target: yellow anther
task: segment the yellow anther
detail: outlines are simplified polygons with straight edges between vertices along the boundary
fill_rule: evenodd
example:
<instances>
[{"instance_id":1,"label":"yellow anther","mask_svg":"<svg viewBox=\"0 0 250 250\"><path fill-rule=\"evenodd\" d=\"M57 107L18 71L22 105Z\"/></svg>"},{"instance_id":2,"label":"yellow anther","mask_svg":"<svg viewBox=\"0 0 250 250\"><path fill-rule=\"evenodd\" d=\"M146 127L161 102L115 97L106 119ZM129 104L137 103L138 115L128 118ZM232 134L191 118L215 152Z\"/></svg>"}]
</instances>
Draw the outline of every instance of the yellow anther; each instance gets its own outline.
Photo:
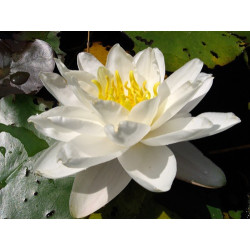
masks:
<instances>
[{"instance_id":1,"label":"yellow anther","mask_svg":"<svg viewBox=\"0 0 250 250\"><path fill-rule=\"evenodd\" d=\"M156 82L158 83L155 83L154 87L153 88L154 96L155 98L158 94L158 90L157 89L160 84L160 82Z\"/></svg>"},{"instance_id":2,"label":"yellow anther","mask_svg":"<svg viewBox=\"0 0 250 250\"><path fill-rule=\"evenodd\" d=\"M145 81L141 84L143 85L139 85L135 79L134 72L132 71L129 72L129 82L127 81L123 84L120 76L118 71L116 70L113 78L111 79L105 75L106 83L95 80L91 81L97 86L99 93L98 97L101 99L106 100L114 101L119 103L127 109L130 110L138 103L147 99L151 99L151 92L146 88L147 82ZM161 82L157 82L153 87L154 97L158 95L158 91L157 89L160 83ZM105 87L104 94L102 87Z\"/></svg>"},{"instance_id":3,"label":"yellow anther","mask_svg":"<svg viewBox=\"0 0 250 250\"><path fill-rule=\"evenodd\" d=\"M98 98L103 99L102 92L102 87L100 83L96 80L92 80L92 84L93 83L97 86L99 93Z\"/></svg>"}]
</instances>

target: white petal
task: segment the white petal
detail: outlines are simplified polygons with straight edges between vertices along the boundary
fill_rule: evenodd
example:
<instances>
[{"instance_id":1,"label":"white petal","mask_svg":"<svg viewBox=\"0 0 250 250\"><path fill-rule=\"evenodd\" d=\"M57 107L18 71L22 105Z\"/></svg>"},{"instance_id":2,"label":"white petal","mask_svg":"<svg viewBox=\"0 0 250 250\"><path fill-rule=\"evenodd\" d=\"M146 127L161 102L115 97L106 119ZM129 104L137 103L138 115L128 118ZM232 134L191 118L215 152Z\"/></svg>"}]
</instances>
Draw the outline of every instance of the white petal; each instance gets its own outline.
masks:
<instances>
[{"instance_id":1,"label":"white petal","mask_svg":"<svg viewBox=\"0 0 250 250\"><path fill-rule=\"evenodd\" d=\"M236 116L232 113L224 113L210 112L206 112L208 113L203 113L198 116L199 117L203 117L209 120L213 123L214 126L209 130L204 132L199 138L206 136L213 135L224 131L239 123L241 120Z\"/></svg>"},{"instance_id":2,"label":"white petal","mask_svg":"<svg viewBox=\"0 0 250 250\"><path fill-rule=\"evenodd\" d=\"M48 149L44 150L35 163L35 172L38 174L43 176L47 178L55 179L73 175L81 171L83 170L79 168L77 169L69 168L62 164L62 162L58 159L57 155L59 151L64 143L60 142L56 142L51 146Z\"/></svg>"},{"instance_id":3,"label":"white petal","mask_svg":"<svg viewBox=\"0 0 250 250\"><path fill-rule=\"evenodd\" d=\"M41 73L39 76L41 80L46 88L61 104L71 106L82 106L82 104L75 95L71 88L70 87L66 82L64 78L57 74L53 73Z\"/></svg>"},{"instance_id":4,"label":"white petal","mask_svg":"<svg viewBox=\"0 0 250 250\"><path fill-rule=\"evenodd\" d=\"M157 48L154 48L153 51L155 53L155 57L159 68L161 79L160 83L161 82L164 80L165 76L165 62L163 53Z\"/></svg>"},{"instance_id":5,"label":"white petal","mask_svg":"<svg viewBox=\"0 0 250 250\"><path fill-rule=\"evenodd\" d=\"M142 141L142 143L143 143L150 146L156 146L167 145L183 141L191 140L191 139L195 138L195 136L205 129L210 129L213 125L209 120L205 118L188 117L186 118L181 118L173 119L167 122L157 129L149 133Z\"/></svg>"},{"instance_id":6,"label":"white petal","mask_svg":"<svg viewBox=\"0 0 250 250\"><path fill-rule=\"evenodd\" d=\"M192 83L197 77L201 70L203 66L203 62L200 60L196 58L188 62L183 66L169 76L166 80L167 83L172 92L173 92L179 88L183 84L189 81L190 82Z\"/></svg>"},{"instance_id":7,"label":"white petal","mask_svg":"<svg viewBox=\"0 0 250 250\"><path fill-rule=\"evenodd\" d=\"M137 53L136 54L133 58L133 63L136 64L142 54L143 52L144 54L144 50L143 50L141 51L140 51Z\"/></svg>"},{"instance_id":8,"label":"white petal","mask_svg":"<svg viewBox=\"0 0 250 250\"><path fill-rule=\"evenodd\" d=\"M130 121L138 122L143 123L150 125L151 125L152 122L157 112L160 99L161 98L157 97L155 98L151 98L153 99L143 101L135 105L130 112L127 119Z\"/></svg>"},{"instance_id":9,"label":"white petal","mask_svg":"<svg viewBox=\"0 0 250 250\"><path fill-rule=\"evenodd\" d=\"M170 89L166 83L166 81L164 81L159 85L158 90L158 95L160 99L160 105L165 101L167 97L171 94Z\"/></svg>"},{"instance_id":10,"label":"white petal","mask_svg":"<svg viewBox=\"0 0 250 250\"><path fill-rule=\"evenodd\" d=\"M161 192L168 191L171 187L171 186L176 174L176 162L175 158L173 154L166 146L152 147L148 146L138 143L123 154L118 158L119 161L123 167L132 178L142 186L150 191L157 192Z\"/></svg>"},{"instance_id":11,"label":"white petal","mask_svg":"<svg viewBox=\"0 0 250 250\"><path fill-rule=\"evenodd\" d=\"M171 145L170 147L176 157L177 161L177 173L176 177L181 180L197 185L204 187L211 188L218 188L226 184L226 178L222 170L214 164L211 160L206 157L195 147L191 143L187 142L182 142L180 143Z\"/></svg>"},{"instance_id":12,"label":"white petal","mask_svg":"<svg viewBox=\"0 0 250 250\"><path fill-rule=\"evenodd\" d=\"M77 78L72 75L71 72L67 72L69 73L65 73L65 77L67 80L68 85L70 86L75 95L81 103L82 107L83 107L87 110L95 111L92 104L94 101L98 100L97 97L95 97L89 94L82 88L78 82Z\"/></svg>"},{"instance_id":13,"label":"white petal","mask_svg":"<svg viewBox=\"0 0 250 250\"><path fill-rule=\"evenodd\" d=\"M96 86L90 81L96 78L95 76L87 72L83 71L70 71L64 76L69 77L67 76L73 77L76 79L79 85L84 91L93 96L98 97L98 90Z\"/></svg>"},{"instance_id":14,"label":"white petal","mask_svg":"<svg viewBox=\"0 0 250 250\"><path fill-rule=\"evenodd\" d=\"M114 74L117 69L122 79L122 82L128 81L129 79L129 72L132 70L134 70L134 67L132 63L133 59L132 56L125 52L123 48L118 44L115 44L111 49L107 57L106 68L107 68L111 71L110 72Z\"/></svg>"},{"instance_id":15,"label":"white petal","mask_svg":"<svg viewBox=\"0 0 250 250\"><path fill-rule=\"evenodd\" d=\"M99 114L104 123L109 124L117 125L120 121L128 119L127 118L127 114L128 116L129 111L121 105L120 104L113 101L99 100L93 104L94 107Z\"/></svg>"},{"instance_id":16,"label":"white petal","mask_svg":"<svg viewBox=\"0 0 250 250\"><path fill-rule=\"evenodd\" d=\"M96 77L97 77L97 72L98 68L103 66L103 64L97 59L92 54L84 52L82 52L78 54L77 59L77 63L79 70L88 72Z\"/></svg>"},{"instance_id":17,"label":"white petal","mask_svg":"<svg viewBox=\"0 0 250 250\"><path fill-rule=\"evenodd\" d=\"M70 198L70 203L69 203L71 215L76 218L84 217L94 212L105 205L109 202L121 192L127 185L131 179L127 173L122 168L117 160L113 160L93 167L82 172L77 175L74 182Z\"/></svg>"},{"instance_id":18,"label":"white petal","mask_svg":"<svg viewBox=\"0 0 250 250\"><path fill-rule=\"evenodd\" d=\"M58 154L59 159L63 161L61 162L71 168L82 168L86 169L92 166L105 162L109 161L121 155L126 149L126 148L118 145L114 143L105 137L99 137L91 135L81 135L64 144Z\"/></svg>"},{"instance_id":19,"label":"white petal","mask_svg":"<svg viewBox=\"0 0 250 250\"><path fill-rule=\"evenodd\" d=\"M187 113L185 112L189 112L194 109L197 105L205 96L210 89L212 85L213 81L214 78L210 74L200 73L195 81L202 82L203 82L202 86L190 100L180 112Z\"/></svg>"},{"instance_id":20,"label":"white petal","mask_svg":"<svg viewBox=\"0 0 250 250\"><path fill-rule=\"evenodd\" d=\"M147 82L147 87L150 92L153 93L153 87L157 82L161 82L161 78L160 71L156 58L154 51L153 52L152 48L148 48L144 50L142 54L138 60L136 64L136 68L139 74L143 76Z\"/></svg>"},{"instance_id":21,"label":"white petal","mask_svg":"<svg viewBox=\"0 0 250 250\"><path fill-rule=\"evenodd\" d=\"M71 71L62 63L62 61L56 58L54 58L55 62L60 73L64 78L65 74L66 73Z\"/></svg>"},{"instance_id":22,"label":"white petal","mask_svg":"<svg viewBox=\"0 0 250 250\"><path fill-rule=\"evenodd\" d=\"M153 130L159 127L174 116L176 114L184 107L195 94L201 86L200 84L196 85L189 82L188 82L184 84L180 87L180 88L169 96L160 106L158 110L158 112L153 122L152 129Z\"/></svg>"},{"instance_id":23,"label":"white petal","mask_svg":"<svg viewBox=\"0 0 250 250\"><path fill-rule=\"evenodd\" d=\"M150 130L150 126L142 123L138 123L129 121L124 121L120 122L117 128L117 129L111 124L106 125L104 129L108 138L118 144L124 146L129 147L135 144L141 140Z\"/></svg>"},{"instance_id":24,"label":"white petal","mask_svg":"<svg viewBox=\"0 0 250 250\"><path fill-rule=\"evenodd\" d=\"M103 126L96 116L94 114L79 107L59 106L43 113L39 115L31 116L28 120L29 122L33 122L39 131L45 135L61 141L68 141L83 133L86 134L91 134L95 135L104 136Z\"/></svg>"}]
</instances>

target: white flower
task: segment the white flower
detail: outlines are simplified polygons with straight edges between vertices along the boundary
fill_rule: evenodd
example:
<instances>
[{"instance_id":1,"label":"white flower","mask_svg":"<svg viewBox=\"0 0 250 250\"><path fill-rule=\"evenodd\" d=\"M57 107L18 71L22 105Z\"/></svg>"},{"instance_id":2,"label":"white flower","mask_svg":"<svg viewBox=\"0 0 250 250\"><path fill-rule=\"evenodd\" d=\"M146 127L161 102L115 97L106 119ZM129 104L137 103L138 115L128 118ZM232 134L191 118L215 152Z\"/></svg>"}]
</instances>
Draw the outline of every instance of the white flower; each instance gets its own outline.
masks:
<instances>
[{"instance_id":1,"label":"white flower","mask_svg":"<svg viewBox=\"0 0 250 250\"><path fill-rule=\"evenodd\" d=\"M127 53L117 44L110 50L105 68L93 55L84 52L79 54L77 59L79 71L72 71L66 68L61 61L56 60L57 66L62 76L54 73L41 73L41 79L50 93L59 101L61 105L39 115L28 118L41 133L58 141L43 153L37 163L37 173L49 178L59 178L72 175L76 175L70 199L70 209L72 216L79 218L86 216L102 207L122 191L132 178L143 187L154 192L163 192L169 190L176 174L178 164L177 178L200 185L210 187L219 187L225 184L225 176L222 171L187 141L215 134L227 129L240 121L233 113L205 113L193 118L189 112L201 101L212 85L213 78L210 74L200 73L203 63L198 59L193 59L164 80L165 72L164 56L159 49L148 48L140 52L133 57Z\"/></svg>"}]
</instances>

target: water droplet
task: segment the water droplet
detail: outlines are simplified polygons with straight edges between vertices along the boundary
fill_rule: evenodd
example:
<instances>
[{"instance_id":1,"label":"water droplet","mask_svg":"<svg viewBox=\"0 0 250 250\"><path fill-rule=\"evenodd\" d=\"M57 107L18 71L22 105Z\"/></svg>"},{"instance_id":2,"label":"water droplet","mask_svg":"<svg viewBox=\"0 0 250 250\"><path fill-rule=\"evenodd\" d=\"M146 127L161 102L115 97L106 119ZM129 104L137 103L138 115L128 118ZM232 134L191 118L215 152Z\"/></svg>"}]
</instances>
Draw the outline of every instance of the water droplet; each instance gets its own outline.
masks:
<instances>
[{"instance_id":1,"label":"water droplet","mask_svg":"<svg viewBox=\"0 0 250 250\"><path fill-rule=\"evenodd\" d=\"M31 170L27 169L26 170L25 176L28 177L30 173L30 171Z\"/></svg>"},{"instance_id":2,"label":"water droplet","mask_svg":"<svg viewBox=\"0 0 250 250\"><path fill-rule=\"evenodd\" d=\"M38 192L36 192L35 191L34 196L37 196L38 194Z\"/></svg>"},{"instance_id":3,"label":"water droplet","mask_svg":"<svg viewBox=\"0 0 250 250\"><path fill-rule=\"evenodd\" d=\"M47 218L51 217L55 212L55 210L50 211L47 215L46 213L46 216Z\"/></svg>"},{"instance_id":4,"label":"water droplet","mask_svg":"<svg viewBox=\"0 0 250 250\"><path fill-rule=\"evenodd\" d=\"M17 85L21 85L25 83L28 79L30 76L31 75L27 72L26 72L19 71L15 73L11 75L10 74L10 79L13 84Z\"/></svg>"},{"instance_id":5,"label":"water droplet","mask_svg":"<svg viewBox=\"0 0 250 250\"><path fill-rule=\"evenodd\" d=\"M25 197L24 202L27 202L29 200L26 198Z\"/></svg>"},{"instance_id":6,"label":"water droplet","mask_svg":"<svg viewBox=\"0 0 250 250\"><path fill-rule=\"evenodd\" d=\"M38 180L36 180L37 184L38 184L42 183Z\"/></svg>"}]
</instances>

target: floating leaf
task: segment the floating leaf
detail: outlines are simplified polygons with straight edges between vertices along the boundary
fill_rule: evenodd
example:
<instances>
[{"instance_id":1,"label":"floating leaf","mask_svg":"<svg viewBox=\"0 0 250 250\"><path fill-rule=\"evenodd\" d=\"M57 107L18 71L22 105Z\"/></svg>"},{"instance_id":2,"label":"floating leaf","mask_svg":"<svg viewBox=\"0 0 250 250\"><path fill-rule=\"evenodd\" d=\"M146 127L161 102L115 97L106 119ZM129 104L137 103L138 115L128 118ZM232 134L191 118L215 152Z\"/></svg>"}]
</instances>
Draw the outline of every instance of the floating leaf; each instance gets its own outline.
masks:
<instances>
[{"instance_id":1,"label":"floating leaf","mask_svg":"<svg viewBox=\"0 0 250 250\"><path fill-rule=\"evenodd\" d=\"M58 36L58 32L52 31L53 32L49 32L45 40L49 45L50 43L50 45L56 53L58 57L62 60L64 58L65 54L60 48L59 45L60 47L60 38Z\"/></svg>"},{"instance_id":2,"label":"floating leaf","mask_svg":"<svg viewBox=\"0 0 250 250\"><path fill-rule=\"evenodd\" d=\"M223 215L222 211L218 208L211 206L207 205L207 207L209 211L210 215L212 219L223 219Z\"/></svg>"},{"instance_id":3,"label":"floating leaf","mask_svg":"<svg viewBox=\"0 0 250 250\"><path fill-rule=\"evenodd\" d=\"M33 123L28 123L27 119L32 115L40 114L49 108L46 105L42 103L38 105L33 102L37 99L30 96L20 95L15 96L11 95L0 99L0 132L3 131L11 133L14 137L19 139L24 145L27 152L31 156L40 151L48 147L48 145L55 141L51 139L44 136L35 129Z\"/></svg>"},{"instance_id":4,"label":"floating leaf","mask_svg":"<svg viewBox=\"0 0 250 250\"><path fill-rule=\"evenodd\" d=\"M229 210L228 212L229 216L233 219L241 219L241 218L243 211L241 210L233 211L235 210Z\"/></svg>"},{"instance_id":5,"label":"floating leaf","mask_svg":"<svg viewBox=\"0 0 250 250\"><path fill-rule=\"evenodd\" d=\"M205 31L201 32L197 31L189 32L177 32L173 31L169 32L139 32L134 31L130 32L126 32L130 38L135 42L135 53L148 47L158 47L164 54L166 66L166 70L172 72L176 70L191 59L194 58L200 58L209 68L213 68L217 65L222 66L234 60L236 56L240 55L245 48L245 43L239 38L227 32L213 32Z\"/></svg>"},{"instance_id":6,"label":"floating leaf","mask_svg":"<svg viewBox=\"0 0 250 250\"><path fill-rule=\"evenodd\" d=\"M20 141L14 138L7 133L3 132L0 135L0 146L6 150L5 157L0 153L0 182L1 186L0 195L0 218L71 218L69 211L69 198L73 182L73 178L71 177L54 180L48 179L35 175L33 170L35 161L39 155L29 158Z\"/></svg>"},{"instance_id":7,"label":"floating leaf","mask_svg":"<svg viewBox=\"0 0 250 250\"><path fill-rule=\"evenodd\" d=\"M53 59L54 55L52 50L48 43L40 40L36 40L33 42L27 42L11 40L0 40L0 97L6 96L12 94L16 94L23 93L27 94L32 93L36 93L44 86L39 78L39 72L52 72L54 68L55 64Z\"/></svg>"}]
</instances>

